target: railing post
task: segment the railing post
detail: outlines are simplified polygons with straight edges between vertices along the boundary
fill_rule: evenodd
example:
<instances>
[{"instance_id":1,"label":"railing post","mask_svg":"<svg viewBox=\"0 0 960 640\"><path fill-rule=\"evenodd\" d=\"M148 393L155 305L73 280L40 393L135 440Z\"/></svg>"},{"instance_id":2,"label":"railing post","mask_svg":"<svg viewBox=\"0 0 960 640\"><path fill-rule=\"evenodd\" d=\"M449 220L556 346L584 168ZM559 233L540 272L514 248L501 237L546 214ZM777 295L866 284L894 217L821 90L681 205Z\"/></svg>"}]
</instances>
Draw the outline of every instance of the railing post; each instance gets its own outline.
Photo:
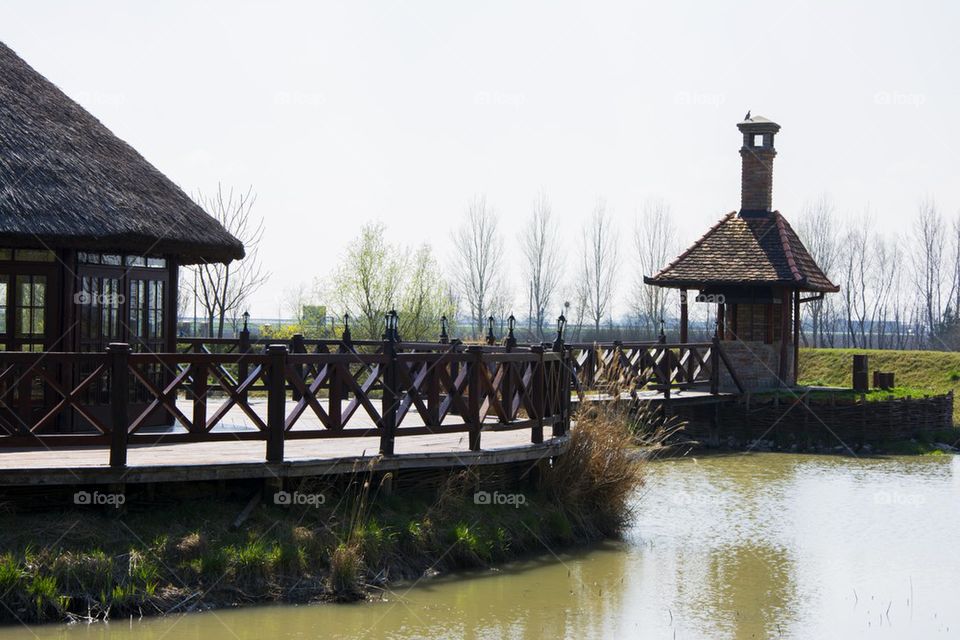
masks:
<instances>
[{"instance_id":1,"label":"railing post","mask_svg":"<svg viewBox=\"0 0 960 640\"><path fill-rule=\"evenodd\" d=\"M587 358L585 364L585 387L588 389L593 389L596 381L595 379L596 375L597 359L599 349L599 345L594 343L587 348Z\"/></svg>"},{"instance_id":2,"label":"railing post","mask_svg":"<svg viewBox=\"0 0 960 640\"><path fill-rule=\"evenodd\" d=\"M397 341L398 336L395 323L396 315L392 312L387 319L387 328L384 338L384 344L383 353L386 359L382 381L381 428L380 453L385 456L395 455L395 435L397 423L397 405L399 398L397 391L398 382Z\"/></svg>"},{"instance_id":3,"label":"railing post","mask_svg":"<svg viewBox=\"0 0 960 640\"><path fill-rule=\"evenodd\" d=\"M239 340L238 349L239 353L245 356L249 354L251 350L251 346L250 333L245 321L244 327L239 333ZM249 364L243 356L238 363L238 383L241 384L246 380L249 374ZM248 401L248 392L245 390L240 393L241 400L245 405Z\"/></svg>"},{"instance_id":4,"label":"railing post","mask_svg":"<svg viewBox=\"0 0 960 640\"><path fill-rule=\"evenodd\" d=\"M207 417L208 373L207 364L196 363L192 365L192 393L194 397L193 402L192 422L190 426L190 432L196 431L201 432L205 430ZM203 347L202 343L195 343L195 352L199 354L203 354Z\"/></svg>"},{"instance_id":5,"label":"railing post","mask_svg":"<svg viewBox=\"0 0 960 640\"><path fill-rule=\"evenodd\" d=\"M466 351L472 356L469 363L468 380L468 406L469 450L479 452L481 444L481 403L480 399L481 391L481 368L485 366L482 358L484 350L479 346L469 346Z\"/></svg>"},{"instance_id":6,"label":"railing post","mask_svg":"<svg viewBox=\"0 0 960 640\"><path fill-rule=\"evenodd\" d=\"M129 402L129 357L131 349L128 343L110 343L107 348L110 375L111 437L109 463L112 468L122 468L126 466L127 460L128 430L129 422L128 410Z\"/></svg>"},{"instance_id":7,"label":"railing post","mask_svg":"<svg viewBox=\"0 0 960 640\"><path fill-rule=\"evenodd\" d=\"M532 429L531 436L531 442L535 444L543 443L543 423L546 412L545 373L544 348L541 346L531 346L531 352L538 355L538 360L532 364L534 368L531 393L534 407L536 408L536 422Z\"/></svg>"},{"instance_id":8,"label":"railing post","mask_svg":"<svg viewBox=\"0 0 960 640\"><path fill-rule=\"evenodd\" d=\"M513 390L513 380L515 368L515 364L509 360L505 360L501 363L503 375L501 386L501 398L503 407L507 414L509 420L513 421L515 416L513 408L514 391ZM505 352L509 353L513 352L516 347L517 343L514 330L515 324L515 317L511 314L508 320L509 326L508 331L508 335L504 342Z\"/></svg>"},{"instance_id":9,"label":"railing post","mask_svg":"<svg viewBox=\"0 0 960 640\"><path fill-rule=\"evenodd\" d=\"M268 381L267 424L267 439L266 456L267 462L282 462L284 457L284 447L286 404L286 389L285 370L288 350L286 345L280 344L268 345L267 352L269 364Z\"/></svg>"},{"instance_id":10,"label":"railing post","mask_svg":"<svg viewBox=\"0 0 960 640\"><path fill-rule=\"evenodd\" d=\"M304 338L303 334L297 333L292 336L290 352L296 354L306 353ZM303 397L294 385L292 389L292 398L294 401L298 401ZM301 379L303 379L305 370L303 364L299 364L294 367Z\"/></svg>"},{"instance_id":11,"label":"railing post","mask_svg":"<svg viewBox=\"0 0 960 640\"><path fill-rule=\"evenodd\" d=\"M569 347L565 347L561 354L560 369L558 379L558 385L561 396L560 400L562 411L562 420L559 428L554 425L553 434L555 437L565 435L569 430L571 415L571 391L569 378L574 375L572 364L573 355L572 351Z\"/></svg>"}]
</instances>

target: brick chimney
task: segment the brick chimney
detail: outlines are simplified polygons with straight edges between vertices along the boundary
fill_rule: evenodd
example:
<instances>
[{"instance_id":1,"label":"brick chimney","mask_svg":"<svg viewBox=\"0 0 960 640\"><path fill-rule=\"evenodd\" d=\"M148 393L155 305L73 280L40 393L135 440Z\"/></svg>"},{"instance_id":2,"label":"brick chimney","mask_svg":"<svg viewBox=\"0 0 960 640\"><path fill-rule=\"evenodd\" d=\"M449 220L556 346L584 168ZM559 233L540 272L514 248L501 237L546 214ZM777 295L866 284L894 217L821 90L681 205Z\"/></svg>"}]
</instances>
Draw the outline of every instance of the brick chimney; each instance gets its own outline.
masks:
<instances>
[{"instance_id":1,"label":"brick chimney","mask_svg":"<svg viewBox=\"0 0 960 640\"><path fill-rule=\"evenodd\" d=\"M772 211L772 179L773 161L776 155L774 144L774 136L780 129L779 125L761 116L752 116L739 123L738 128L743 134L743 145L740 151L742 161L741 204L740 217L764 215Z\"/></svg>"}]
</instances>

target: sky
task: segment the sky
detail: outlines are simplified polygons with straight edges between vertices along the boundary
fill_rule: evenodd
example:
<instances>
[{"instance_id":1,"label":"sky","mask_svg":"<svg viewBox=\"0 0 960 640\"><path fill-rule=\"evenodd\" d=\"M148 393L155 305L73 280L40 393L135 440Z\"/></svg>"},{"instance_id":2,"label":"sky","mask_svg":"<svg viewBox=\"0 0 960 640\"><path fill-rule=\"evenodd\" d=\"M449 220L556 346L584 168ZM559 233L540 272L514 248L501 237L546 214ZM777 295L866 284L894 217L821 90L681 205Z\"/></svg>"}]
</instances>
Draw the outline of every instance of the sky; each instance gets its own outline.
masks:
<instances>
[{"instance_id":1,"label":"sky","mask_svg":"<svg viewBox=\"0 0 960 640\"><path fill-rule=\"evenodd\" d=\"M482 193L499 214L511 274L520 282L519 233L539 192L550 198L569 265L575 262L586 220L601 197L620 231L622 264L617 308L621 310L636 270L630 240L638 211L649 197L669 202L685 247L724 213L739 208L740 136L735 126L748 109L780 123L774 174L774 206L794 221L805 204L826 193L844 220L856 220L867 208L882 230L904 236L921 198L933 198L946 217L960 212L960 128L953 123L960 110L958 2L408 2L57 2L50 0L0 0L0 39L189 193L252 187L267 228L261 254L273 277L250 301L254 316L277 316L286 290L327 277L364 221L383 221L393 242L410 248L428 241L445 265L451 260L450 236L472 197ZM519 293L514 307L527 308Z\"/></svg>"}]
</instances>

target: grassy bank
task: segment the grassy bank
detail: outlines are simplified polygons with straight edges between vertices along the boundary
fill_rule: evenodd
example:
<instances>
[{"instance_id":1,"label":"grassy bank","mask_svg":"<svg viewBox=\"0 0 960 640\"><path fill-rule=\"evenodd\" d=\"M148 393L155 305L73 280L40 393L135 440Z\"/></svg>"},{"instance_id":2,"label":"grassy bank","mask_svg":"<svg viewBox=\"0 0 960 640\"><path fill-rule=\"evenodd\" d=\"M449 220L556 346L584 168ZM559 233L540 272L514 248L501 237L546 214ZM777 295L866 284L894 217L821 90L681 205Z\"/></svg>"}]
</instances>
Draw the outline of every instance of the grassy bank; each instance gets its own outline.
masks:
<instances>
[{"instance_id":1,"label":"grassy bank","mask_svg":"<svg viewBox=\"0 0 960 640\"><path fill-rule=\"evenodd\" d=\"M129 499L122 511L87 506L31 513L16 512L16 505L8 502L0 522L0 621L13 622L119 618L277 601L356 600L388 587L392 582L460 569L485 567L518 557L618 535L631 519L631 499L642 480L640 467L627 456L631 437L623 421L614 429L607 420L583 419L571 436L570 452L555 461L507 473L476 470L457 471L437 486L398 489L387 495L393 479L371 472L360 473L350 485L339 488L312 480L291 488L292 506L278 506L267 496L238 528L232 525L248 503L244 496L183 499L156 497L151 503Z\"/></svg>"},{"instance_id":2,"label":"grassy bank","mask_svg":"<svg viewBox=\"0 0 960 640\"><path fill-rule=\"evenodd\" d=\"M866 350L855 349L801 349L799 375L800 384L839 386L849 387L851 383L852 359L853 354L868 354L870 371L877 370L895 372L897 388L890 391L873 392L870 397L884 398L891 393L900 397L914 397L960 391L960 352ZM954 403L954 423L960 423L960 403Z\"/></svg>"}]
</instances>

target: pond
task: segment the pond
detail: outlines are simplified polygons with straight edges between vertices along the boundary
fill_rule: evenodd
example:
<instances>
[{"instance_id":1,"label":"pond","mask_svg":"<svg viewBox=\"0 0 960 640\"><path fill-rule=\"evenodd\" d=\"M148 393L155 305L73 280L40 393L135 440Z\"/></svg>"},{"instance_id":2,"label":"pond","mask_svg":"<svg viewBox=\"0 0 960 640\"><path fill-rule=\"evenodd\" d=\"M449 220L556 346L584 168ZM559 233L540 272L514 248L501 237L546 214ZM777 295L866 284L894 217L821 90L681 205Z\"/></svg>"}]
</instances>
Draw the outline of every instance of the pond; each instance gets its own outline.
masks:
<instances>
[{"instance_id":1,"label":"pond","mask_svg":"<svg viewBox=\"0 0 960 640\"><path fill-rule=\"evenodd\" d=\"M960 556L955 551L960 528L960 460L951 456L872 459L763 453L664 460L648 465L648 482L639 498L639 518L625 541L573 553L550 554L502 569L464 576L427 579L394 588L379 601L353 605L273 606L185 615L144 621L114 621L109 624L31 627L36 638L140 640L230 638L245 640L332 638L603 638L626 637L689 638L844 638L861 635L874 638L913 638L960 632ZM31 637L23 627L0 629L0 640Z\"/></svg>"}]
</instances>

